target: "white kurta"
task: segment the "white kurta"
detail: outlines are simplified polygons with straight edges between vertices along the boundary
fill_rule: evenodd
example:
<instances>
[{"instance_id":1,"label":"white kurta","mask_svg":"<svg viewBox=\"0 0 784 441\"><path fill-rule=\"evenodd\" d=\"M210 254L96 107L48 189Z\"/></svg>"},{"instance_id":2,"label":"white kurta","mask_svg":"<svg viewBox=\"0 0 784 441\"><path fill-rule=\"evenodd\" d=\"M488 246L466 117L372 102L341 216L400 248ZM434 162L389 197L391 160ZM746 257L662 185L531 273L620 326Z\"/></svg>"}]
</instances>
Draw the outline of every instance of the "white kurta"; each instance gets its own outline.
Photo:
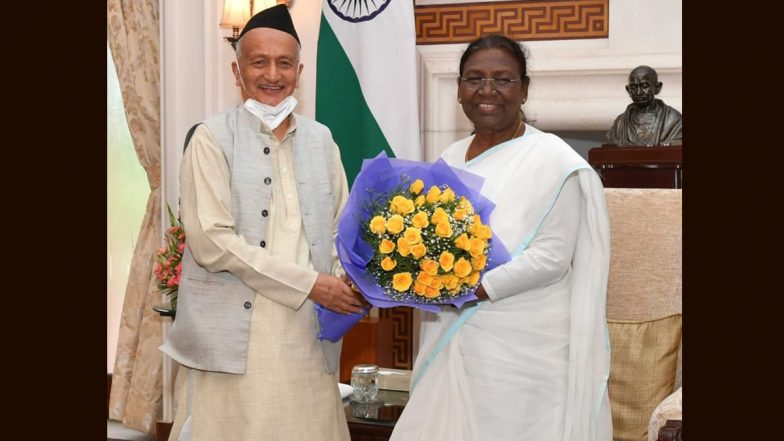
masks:
<instances>
[{"instance_id":1,"label":"white kurta","mask_svg":"<svg viewBox=\"0 0 784 441\"><path fill-rule=\"evenodd\" d=\"M486 273L482 282L491 300L474 307L426 314L422 325L420 351L413 368L411 397L395 429L390 441L416 441L579 440L604 441L612 439L605 378L609 371L609 352L604 311L609 255L609 232L602 186L592 169L559 138L526 125L525 136L500 145L465 163L464 156L472 137L454 143L441 156L451 166L464 168L485 178L481 193L497 204L489 220L495 235L512 253L513 260Z\"/></svg>"},{"instance_id":2,"label":"white kurta","mask_svg":"<svg viewBox=\"0 0 784 441\"><path fill-rule=\"evenodd\" d=\"M175 417L170 440L214 441L218 440L349 441L349 436L342 403L337 386L338 374L326 374L317 337L317 325L313 303L306 297L316 278L303 226L294 169L292 136L296 136L296 122L292 117L292 125L281 142L261 123L261 132L268 136L273 174L266 248L274 258L298 264L302 272L279 274L269 271L258 276L269 280L270 286L281 294L301 299L299 309L291 309L257 292L252 312L246 374L240 375L202 371L180 367L175 392ZM214 206L220 199L227 200L228 187L220 189L224 195L214 195L207 191L197 192L207 182L230 182L230 175L221 151L203 125L198 127L182 162L181 203L184 211L198 203L200 213L211 217L224 216L226 209ZM348 189L338 150L335 145L333 171L334 192L338 208L334 224L347 199ZM194 243L195 234L188 234L189 247L211 249L214 257L228 252L212 244ZM232 256L237 265L247 265L248 256ZM338 271L337 257L333 250L334 273ZM209 232L204 232L204 239L209 241ZM209 261L210 254L201 257Z\"/></svg>"}]
</instances>

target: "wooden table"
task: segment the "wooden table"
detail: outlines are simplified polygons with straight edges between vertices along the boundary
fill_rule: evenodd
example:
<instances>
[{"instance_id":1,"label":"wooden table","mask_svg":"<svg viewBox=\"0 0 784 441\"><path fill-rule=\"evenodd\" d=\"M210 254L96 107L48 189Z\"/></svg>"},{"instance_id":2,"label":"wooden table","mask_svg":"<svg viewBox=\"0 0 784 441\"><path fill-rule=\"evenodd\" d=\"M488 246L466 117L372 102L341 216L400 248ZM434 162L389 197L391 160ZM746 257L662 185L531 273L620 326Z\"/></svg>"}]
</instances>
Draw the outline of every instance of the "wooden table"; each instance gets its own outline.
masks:
<instances>
[{"instance_id":1,"label":"wooden table","mask_svg":"<svg viewBox=\"0 0 784 441\"><path fill-rule=\"evenodd\" d=\"M352 441L388 441L396 422L399 418L408 399L408 392L386 390L380 389L377 402L371 403L361 403L353 402L348 399L344 400L344 409Z\"/></svg>"}]
</instances>

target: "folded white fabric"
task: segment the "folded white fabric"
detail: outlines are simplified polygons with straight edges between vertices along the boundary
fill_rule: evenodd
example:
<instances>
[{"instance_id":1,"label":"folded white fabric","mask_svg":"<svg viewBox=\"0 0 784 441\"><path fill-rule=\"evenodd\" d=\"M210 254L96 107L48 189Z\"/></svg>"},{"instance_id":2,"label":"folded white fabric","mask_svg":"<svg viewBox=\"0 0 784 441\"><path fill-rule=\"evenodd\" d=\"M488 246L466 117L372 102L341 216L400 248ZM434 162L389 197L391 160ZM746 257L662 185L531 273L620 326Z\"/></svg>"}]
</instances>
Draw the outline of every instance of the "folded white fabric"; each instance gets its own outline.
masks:
<instances>
[{"instance_id":1,"label":"folded white fabric","mask_svg":"<svg viewBox=\"0 0 784 441\"><path fill-rule=\"evenodd\" d=\"M344 399L351 395L353 391L353 387L349 385L340 383L338 383L339 391L342 399Z\"/></svg>"}]
</instances>

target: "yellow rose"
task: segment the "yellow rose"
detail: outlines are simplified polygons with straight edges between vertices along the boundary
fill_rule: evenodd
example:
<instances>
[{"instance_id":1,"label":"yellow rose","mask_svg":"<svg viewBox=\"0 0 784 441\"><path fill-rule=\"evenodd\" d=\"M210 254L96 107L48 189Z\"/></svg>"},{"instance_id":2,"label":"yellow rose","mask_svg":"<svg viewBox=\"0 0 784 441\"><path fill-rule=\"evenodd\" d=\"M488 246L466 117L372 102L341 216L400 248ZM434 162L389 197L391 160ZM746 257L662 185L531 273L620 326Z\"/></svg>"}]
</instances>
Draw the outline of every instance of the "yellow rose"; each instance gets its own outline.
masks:
<instances>
[{"instance_id":1,"label":"yellow rose","mask_svg":"<svg viewBox=\"0 0 784 441\"><path fill-rule=\"evenodd\" d=\"M422 190L424 187L424 183L422 180L418 179L411 184L409 189L411 193L415 194L419 194Z\"/></svg>"},{"instance_id":2,"label":"yellow rose","mask_svg":"<svg viewBox=\"0 0 784 441\"><path fill-rule=\"evenodd\" d=\"M379 245L379 251L384 254L388 254L392 252L395 248L395 244L387 239L383 239Z\"/></svg>"},{"instance_id":3,"label":"yellow rose","mask_svg":"<svg viewBox=\"0 0 784 441\"><path fill-rule=\"evenodd\" d=\"M421 232L418 228L412 227L407 227L404 233L403 237L412 245L416 244L421 242Z\"/></svg>"},{"instance_id":4,"label":"yellow rose","mask_svg":"<svg viewBox=\"0 0 784 441\"><path fill-rule=\"evenodd\" d=\"M471 258L471 262L473 269L478 270L482 270L486 265L487 258L486 255L482 254Z\"/></svg>"},{"instance_id":5,"label":"yellow rose","mask_svg":"<svg viewBox=\"0 0 784 441\"><path fill-rule=\"evenodd\" d=\"M440 294L440 290L429 286L425 288L425 295L423 295L427 298L435 298L439 296Z\"/></svg>"},{"instance_id":6,"label":"yellow rose","mask_svg":"<svg viewBox=\"0 0 784 441\"><path fill-rule=\"evenodd\" d=\"M405 196L397 195L392 200L390 203L390 210L394 213L403 214L407 214L413 212L414 208L413 201L404 197Z\"/></svg>"},{"instance_id":7,"label":"yellow rose","mask_svg":"<svg viewBox=\"0 0 784 441\"><path fill-rule=\"evenodd\" d=\"M455 195L452 189L448 187L442 192L442 193L439 199L442 203L445 203L453 201L455 199Z\"/></svg>"},{"instance_id":8,"label":"yellow rose","mask_svg":"<svg viewBox=\"0 0 784 441\"><path fill-rule=\"evenodd\" d=\"M472 238L470 241L470 248L469 252L472 257L477 257L483 254L487 244L485 240L477 238Z\"/></svg>"},{"instance_id":9,"label":"yellow rose","mask_svg":"<svg viewBox=\"0 0 784 441\"><path fill-rule=\"evenodd\" d=\"M401 237L397 239L397 244L398 254L399 254L404 257L408 256L411 252L411 248L408 242L409 241L406 241L404 237Z\"/></svg>"},{"instance_id":10,"label":"yellow rose","mask_svg":"<svg viewBox=\"0 0 784 441\"><path fill-rule=\"evenodd\" d=\"M455 256L451 252L445 251L440 254L439 261L441 268L445 271L451 271L454 263Z\"/></svg>"},{"instance_id":11,"label":"yellow rose","mask_svg":"<svg viewBox=\"0 0 784 441\"><path fill-rule=\"evenodd\" d=\"M474 210L474 209L471 203L467 198L463 197L462 196L458 204L458 208L465 209L467 214L473 214Z\"/></svg>"},{"instance_id":12,"label":"yellow rose","mask_svg":"<svg viewBox=\"0 0 784 441\"><path fill-rule=\"evenodd\" d=\"M398 273L393 276L393 287L396 291L401 292L407 291L410 287L412 283L412 278L410 272L404 272L402 273Z\"/></svg>"},{"instance_id":13,"label":"yellow rose","mask_svg":"<svg viewBox=\"0 0 784 441\"><path fill-rule=\"evenodd\" d=\"M472 269L471 265L469 261L462 257L454 264L454 274L461 278L465 277L469 275Z\"/></svg>"},{"instance_id":14,"label":"yellow rose","mask_svg":"<svg viewBox=\"0 0 784 441\"><path fill-rule=\"evenodd\" d=\"M426 292L427 287L426 285L421 283L422 282L414 282L414 286L413 290L417 295L424 296Z\"/></svg>"},{"instance_id":15,"label":"yellow rose","mask_svg":"<svg viewBox=\"0 0 784 441\"><path fill-rule=\"evenodd\" d=\"M396 261L390 257L388 256L381 261L381 267L386 271L390 271L396 267Z\"/></svg>"},{"instance_id":16,"label":"yellow rose","mask_svg":"<svg viewBox=\"0 0 784 441\"><path fill-rule=\"evenodd\" d=\"M446 274L441 276L440 275L440 280L447 289L451 291L458 289L459 278L452 274Z\"/></svg>"},{"instance_id":17,"label":"yellow rose","mask_svg":"<svg viewBox=\"0 0 784 441\"><path fill-rule=\"evenodd\" d=\"M466 209L462 208L459 208L455 210L454 214L454 218L457 220L463 220L467 214L467 213Z\"/></svg>"},{"instance_id":18,"label":"yellow rose","mask_svg":"<svg viewBox=\"0 0 784 441\"><path fill-rule=\"evenodd\" d=\"M416 259L420 259L421 258L426 254L427 250L426 246L422 243L421 242L411 247L411 253Z\"/></svg>"},{"instance_id":19,"label":"yellow rose","mask_svg":"<svg viewBox=\"0 0 784 441\"><path fill-rule=\"evenodd\" d=\"M425 204L426 199L424 195L419 195L415 200L415 205L416 207L420 207Z\"/></svg>"},{"instance_id":20,"label":"yellow rose","mask_svg":"<svg viewBox=\"0 0 784 441\"><path fill-rule=\"evenodd\" d=\"M427 202L434 203L438 202L440 198L441 194L441 190L436 186L432 186L429 190L426 196L426 198Z\"/></svg>"},{"instance_id":21,"label":"yellow rose","mask_svg":"<svg viewBox=\"0 0 784 441\"><path fill-rule=\"evenodd\" d=\"M386 221L383 216L376 216L371 219L369 226L371 231L375 234L383 234L385 231L386 225L385 227Z\"/></svg>"},{"instance_id":22,"label":"yellow rose","mask_svg":"<svg viewBox=\"0 0 784 441\"><path fill-rule=\"evenodd\" d=\"M433 276L437 275L438 269L439 264L433 260L429 259L425 259L420 263L420 267L423 272Z\"/></svg>"},{"instance_id":23,"label":"yellow rose","mask_svg":"<svg viewBox=\"0 0 784 441\"><path fill-rule=\"evenodd\" d=\"M471 249L471 243L466 233L462 233L461 235L456 238L454 243L457 248L462 249L468 251Z\"/></svg>"},{"instance_id":24,"label":"yellow rose","mask_svg":"<svg viewBox=\"0 0 784 441\"><path fill-rule=\"evenodd\" d=\"M447 238L452 236L453 232L449 223L450 222L439 222L435 228L435 232L437 236Z\"/></svg>"},{"instance_id":25,"label":"yellow rose","mask_svg":"<svg viewBox=\"0 0 784 441\"><path fill-rule=\"evenodd\" d=\"M413 216L412 221L413 226L417 228L422 229L429 225L428 218L428 214L423 211L419 211Z\"/></svg>"},{"instance_id":26,"label":"yellow rose","mask_svg":"<svg viewBox=\"0 0 784 441\"><path fill-rule=\"evenodd\" d=\"M386 228L389 233L394 234L398 234L403 230L404 226L404 218L398 214L393 214L386 223Z\"/></svg>"},{"instance_id":27,"label":"yellow rose","mask_svg":"<svg viewBox=\"0 0 784 441\"><path fill-rule=\"evenodd\" d=\"M477 284L479 282L480 278L480 272L478 271L473 271L468 277L466 281L469 286L473 286Z\"/></svg>"},{"instance_id":28,"label":"yellow rose","mask_svg":"<svg viewBox=\"0 0 784 441\"><path fill-rule=\"evenodd\" d=\"M436 277L427 273L424 271L420 271L417 276L416 281L423 284L427 286L430 286L433 282Z\"/></svg>"},{"instance_id":29,"label":"yellow rose","mask_svg":"<svg viewBox=\"0 0 784 441\"><path fill-rule=\"evenodd\" d=\"M481 239L490 239L492 236L492 232L489 226L485 225L482 225L481 227L477 229L476 236Z\"/></svg>"},{"instance_id":30,"label":"yellow rose","mask_svg":"<svg viewBox=\"0 0 784 441\"><path fill-rule=\"evenodd\" d=\"M448 215L444 209L440 207L439 207L437 208L436 208L433 215L432 215L430 220L432 224L437 225L440 223L449 221L449 219Z\"/></svg>"}]
</instances>

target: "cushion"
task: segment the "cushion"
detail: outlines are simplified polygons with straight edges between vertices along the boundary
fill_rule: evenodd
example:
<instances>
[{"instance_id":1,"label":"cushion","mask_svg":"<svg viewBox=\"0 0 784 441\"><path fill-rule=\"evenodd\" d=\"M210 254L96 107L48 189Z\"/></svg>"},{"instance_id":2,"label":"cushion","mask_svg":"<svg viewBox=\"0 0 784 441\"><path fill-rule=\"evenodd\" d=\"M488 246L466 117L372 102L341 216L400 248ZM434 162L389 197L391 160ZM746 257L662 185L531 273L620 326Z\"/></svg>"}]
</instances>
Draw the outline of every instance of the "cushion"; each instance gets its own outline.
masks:
<instances>
[{"instance_id":1,"label":"cushion","mask_svg":"<svg viewBox=\"0 0 784 441\"><path fill-rule=\"evenodd\" d=\"M677 314L662 319L640 322L608 320L611 349L611 368L608 389L611 404L613 427L613 438L617 441L647 441L648 426L654 409L668 396L674 391L678 358L682 329L682 314Z\"/></svg>"}]
</instances>

